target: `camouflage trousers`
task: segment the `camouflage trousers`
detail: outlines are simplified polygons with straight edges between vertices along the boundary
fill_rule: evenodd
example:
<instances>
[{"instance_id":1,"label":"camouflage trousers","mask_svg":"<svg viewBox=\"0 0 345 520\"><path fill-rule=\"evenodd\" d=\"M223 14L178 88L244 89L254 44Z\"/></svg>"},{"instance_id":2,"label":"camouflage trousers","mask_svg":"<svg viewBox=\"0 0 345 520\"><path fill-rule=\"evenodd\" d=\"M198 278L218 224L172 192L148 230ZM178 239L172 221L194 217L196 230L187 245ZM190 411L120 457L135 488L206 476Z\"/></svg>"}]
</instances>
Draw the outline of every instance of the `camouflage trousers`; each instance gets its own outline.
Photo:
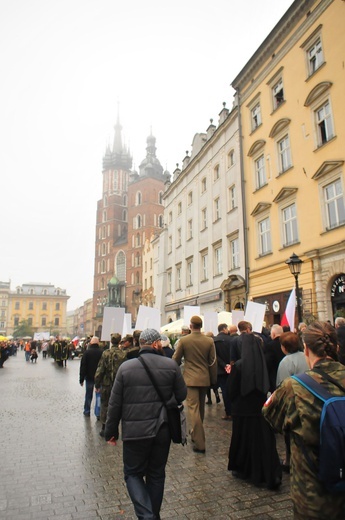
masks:
<instances>
[{"instance_id":1,"label":"camouflage trousers","mask_svg":"<svg viewBox=\"0 0 345 520\"><path fill-rule=\"evenodd\" d=\"M102 385L101 390L101 409L100 420L102 424L105 424L107 415L108 405L111 393L112 387L110 386L106 386Z\"/></svg>"}]
</instances>

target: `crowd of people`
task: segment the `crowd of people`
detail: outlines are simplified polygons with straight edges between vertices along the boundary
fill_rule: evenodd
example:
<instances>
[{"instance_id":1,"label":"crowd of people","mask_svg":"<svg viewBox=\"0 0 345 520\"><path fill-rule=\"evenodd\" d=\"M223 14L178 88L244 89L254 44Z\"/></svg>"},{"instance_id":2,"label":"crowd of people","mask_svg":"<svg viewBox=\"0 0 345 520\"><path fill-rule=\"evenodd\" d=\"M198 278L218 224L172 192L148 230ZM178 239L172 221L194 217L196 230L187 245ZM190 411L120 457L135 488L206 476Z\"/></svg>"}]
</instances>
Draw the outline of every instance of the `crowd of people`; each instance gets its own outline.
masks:
<instances>
[{"instance_id":1,"label":"crowd of people","mask_svg":"<svg viewBox=\"0 0 345 520\"><path fill-rule=\"evenodd\" d=\"M224 411L222 420L233 421L227 467L233 478L276 491L282 482L282 472L291 473L291 492L295 518L345 518L345 495L333 497L318 480L316 469L320 417L322 405L317 398L311 398L306 389L290 378L295 374L313 371L313 378L323 381L316 369L319 365L345 387L345 366L340 362L345 353L345 319L337 318L334 327L328 323L300 324L297 331L290 331L275 323L269 330L264 326L260 333L253 332L251 324L245 320L235 325L219 324L217 335L202 332L202 318L194 315L173 348L168 337L153 329L148 329L123 338L118 334L112 334L110 348L102 352L97 338L92 338L88 351L84 353L80 367L80 383L88 386L85 393L84 416L90 416L93 390L101 393L100 435L111 444L117 443L121 423L125 482L138 519L159 519L164 490L165 470L171 441L164 401L185 402L188 413L188 429L193 451L201 456L207 453L207 441L204 428L205 405L211 402L211 391L223 401ZM276 433L284 434L286 458L280 459L276 446ZM322 381L334 395L341 395L340 389ZM310 452L315 466L310 466L301 448ZM155 383L164 394L163 401L147 371L154 373Z\"/></svg>"},{"instance_id":2,"label":"crowd of people","mask_svg":"<svg viewBox=\"0 0 345 520\"><path fill-rule=\"evenodd\" d=\"M84 417L91 417L93 398L100 395L100 409L96 398L94 412L101 424L100 435L110 444L116 444L121 423L124 473L128 492L138 519L159 520L164 491L166 463L168 459L171 440L167 411L169 407L185 403L188 414L188 429L193 451L200 457L207 453L207 441L204 427L205 405L212 403L211 390L215 395L217 404L222 396L224 411L221 420L232 421L227 467L233 477L274 491L280 488L283 470L291 475L291 494L295 519L330 519L339 520L345 518L345 493L332 494L320 479L318 473L320 434L320 420L323 402L292 376L306 373L336 398L345 395L345 319L337 317L333 326L328 322L301 323L295 332L276 324L269 329L264 325L261 332L253 332L251 323L243 320L236 325L219 324L217 335L201 332L203 323L201 316L192 316L188 327L184 326L179 339L173 346L168 336L153 329L137 330L131 335L111 334L110 343L101 346L97 336L89 338L80 362L79 381L82 387L85 382ZM52 357L58 365L64 366L69 356L68 342L57 337L45 344L25 343L20 347L32 357L32 350ZM276 446L276 434L283 434L285 443L285 457L280 459ZM345 459L340 478L345 480Z\"/></svg>"}]
</instances>

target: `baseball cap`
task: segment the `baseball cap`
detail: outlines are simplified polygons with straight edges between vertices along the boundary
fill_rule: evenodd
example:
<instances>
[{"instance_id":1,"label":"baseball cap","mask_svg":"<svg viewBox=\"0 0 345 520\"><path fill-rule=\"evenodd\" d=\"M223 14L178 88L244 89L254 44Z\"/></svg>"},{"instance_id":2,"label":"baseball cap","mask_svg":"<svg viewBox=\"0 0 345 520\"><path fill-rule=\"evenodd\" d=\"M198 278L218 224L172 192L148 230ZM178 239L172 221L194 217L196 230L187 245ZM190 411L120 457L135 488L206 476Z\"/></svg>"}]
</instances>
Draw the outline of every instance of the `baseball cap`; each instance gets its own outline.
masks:
<instances>
[{"instance_id":1,"label":"baseball cap","mask_svg":"<svg viewBox=\"0 0 345 520\"><path fill-rule=\"evenodd\" d=\"M161 339L161 335L160 334L157 330L150 328L146 329L144 329L141 333L139 338L140 342L144 342L147 344L152 344L152 343Z\"/></svg>"}]
</instances>

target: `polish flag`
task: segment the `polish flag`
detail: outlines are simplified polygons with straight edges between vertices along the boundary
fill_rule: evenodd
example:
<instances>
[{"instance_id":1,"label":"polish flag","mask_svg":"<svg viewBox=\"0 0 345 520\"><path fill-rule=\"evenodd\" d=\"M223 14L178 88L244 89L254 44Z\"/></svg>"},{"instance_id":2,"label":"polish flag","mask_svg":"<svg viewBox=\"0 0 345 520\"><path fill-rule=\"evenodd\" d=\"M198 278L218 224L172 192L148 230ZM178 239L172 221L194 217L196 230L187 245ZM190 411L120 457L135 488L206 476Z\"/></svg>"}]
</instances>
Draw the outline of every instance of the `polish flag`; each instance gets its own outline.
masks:
<instances>
[{"instance_id":1,"label":"polish flag","mask_svg":"<svg viewBox=\"0 0 345 520\"><path fill-rule=\"evenodd\" d=\"M281 320L281 326L287 325L289 326L292 333L295 329L295 317L296 299L295 288L293 288L289 297L285 311Z\"/></svg>"}]
</instances>

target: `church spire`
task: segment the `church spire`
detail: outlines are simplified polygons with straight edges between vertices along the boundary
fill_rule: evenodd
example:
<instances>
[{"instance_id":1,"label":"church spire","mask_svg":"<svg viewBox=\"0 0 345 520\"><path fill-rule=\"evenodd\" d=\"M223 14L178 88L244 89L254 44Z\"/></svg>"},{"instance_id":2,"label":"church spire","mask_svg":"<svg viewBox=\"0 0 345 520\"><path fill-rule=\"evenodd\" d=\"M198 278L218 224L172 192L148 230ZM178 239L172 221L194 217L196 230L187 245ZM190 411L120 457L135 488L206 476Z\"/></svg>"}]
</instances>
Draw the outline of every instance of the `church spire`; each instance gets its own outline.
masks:
<instances>
[{"instance_id":1,"label":"church spire","mask_svg":"<svg viewBox=\"0 0 345 520\"><path fill-rule=\"evenodd\" d=\"M115 132L114 136L113 153L117 154L121 154L123 152L122 141L122 127L120 123L119 108L119 102L117 102L117 121L115 126L114 127Z\"/></svg>"}]
</instances>

